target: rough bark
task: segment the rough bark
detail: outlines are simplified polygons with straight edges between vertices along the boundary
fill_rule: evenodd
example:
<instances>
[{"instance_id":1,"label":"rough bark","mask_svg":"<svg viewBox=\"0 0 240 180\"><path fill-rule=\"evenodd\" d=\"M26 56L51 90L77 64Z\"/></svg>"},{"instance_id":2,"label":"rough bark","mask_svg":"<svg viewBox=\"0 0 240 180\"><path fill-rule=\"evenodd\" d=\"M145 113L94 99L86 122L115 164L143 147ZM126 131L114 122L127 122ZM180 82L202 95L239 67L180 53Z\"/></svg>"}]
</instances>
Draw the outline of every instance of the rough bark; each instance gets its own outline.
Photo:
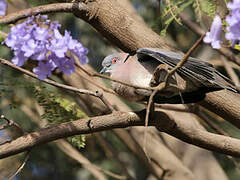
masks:
<instances>
[{"instance_id":1,"label":"rough bark","mask_svg":"<svg viewBox=\"0 0 240 180\"><path fill-rule=\"evenodd\" d=\"M174 48L168 45L168 43L161 37L141 22L135 20L128 14L126 9L120 5L117 1L105 0L95 0L95 1L84 4L85 8L84 7L85 11L75 11L76 15L92 25L95 29L105 37L113 44L117 46L126 52L131 53L135 52L138 49L144 47L156 47L165 49L174 50ZM208 94L202 104L204 107L209 108L214 112L228 121L232 123L240 129L240 114L239 107L240 107L238 103L232 103L233 100L240 99L240 94L228 92L223 90ZM224 98L227 97L228 101ZM239 100L236 102L240 102Z\"/></svg>"}]
</instances>

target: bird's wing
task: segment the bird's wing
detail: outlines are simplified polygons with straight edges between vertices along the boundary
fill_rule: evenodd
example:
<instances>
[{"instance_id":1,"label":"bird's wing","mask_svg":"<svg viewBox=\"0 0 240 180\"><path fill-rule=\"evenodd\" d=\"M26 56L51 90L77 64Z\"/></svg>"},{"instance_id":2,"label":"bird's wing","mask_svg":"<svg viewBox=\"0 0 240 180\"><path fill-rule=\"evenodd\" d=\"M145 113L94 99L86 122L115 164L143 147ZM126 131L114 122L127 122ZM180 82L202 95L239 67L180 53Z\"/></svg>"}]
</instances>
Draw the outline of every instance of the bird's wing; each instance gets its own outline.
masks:
<instances>
[{"instance_id":1,"label":"bird's wing","mask_svg":"<svg viewBox=\"0 0 240 180\"><path fill-rule=\"evenodd\" d=\"M182 67L177 70L177 73L184 78L189 80L196 84L198 84L201 86L209 88L209 87L219 89L225 88L230 90L234 92L238 92L231 81L231 80L226 77L217 71L213 66L213 65L195 58L189 57ZM154 59L160 62L161 63L169 65L171 67L175 67L179 61L183 58L183 55L179 53L176 53L164 50L152 48L142 48L138 50L137 51L137 55L141 62L141 59L145 61L151 60Z\"/></svg>"}]
</instances>

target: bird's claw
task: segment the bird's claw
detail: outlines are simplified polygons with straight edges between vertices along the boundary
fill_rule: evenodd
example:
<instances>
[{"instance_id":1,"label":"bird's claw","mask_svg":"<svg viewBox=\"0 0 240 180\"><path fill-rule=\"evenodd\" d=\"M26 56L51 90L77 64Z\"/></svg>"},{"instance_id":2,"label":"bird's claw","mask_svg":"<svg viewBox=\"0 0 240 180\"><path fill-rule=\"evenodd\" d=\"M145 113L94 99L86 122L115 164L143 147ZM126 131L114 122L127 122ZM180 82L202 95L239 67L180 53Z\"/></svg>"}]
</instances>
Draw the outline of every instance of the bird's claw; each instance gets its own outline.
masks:
<instances>
[{"instance_id":1,"label":"bird's claw","mask_svg":"<svg viewBox=\"0 0 240 180\"><path fill-rule=\"evenodd\" d=\"M160 64L154 71L153 76L150 82L150 86L153 87L157 86L158 85L163 82L165 82L170 70L171 70L171 67L169 65L165 64ZM169 82L169 84L176 84L176 82L173 77L170 77Z\"/></svg>"}]
</instances>

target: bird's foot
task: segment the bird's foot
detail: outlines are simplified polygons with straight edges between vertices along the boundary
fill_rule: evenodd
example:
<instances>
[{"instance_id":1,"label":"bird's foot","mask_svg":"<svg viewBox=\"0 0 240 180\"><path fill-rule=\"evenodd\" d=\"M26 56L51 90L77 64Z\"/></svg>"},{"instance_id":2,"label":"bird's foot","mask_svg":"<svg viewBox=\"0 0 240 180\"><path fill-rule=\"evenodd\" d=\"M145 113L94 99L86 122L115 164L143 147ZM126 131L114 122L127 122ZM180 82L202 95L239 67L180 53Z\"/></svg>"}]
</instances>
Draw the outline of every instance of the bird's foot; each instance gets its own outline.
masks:
<instances>
[{"instance_id":1,"label":"bird's foot","mask_svg":"<svg viewBox=\"0 0 240 180\"><path fill-rule=\"evenodd\" d=\"M150 82L150 86L153 87L157 86L158 85L162 82L166 81L167 75L168 75L170 70L170 66L169 66L165 64L160 64L154 71L153 76Z\"/></svg>"}]
</instances>

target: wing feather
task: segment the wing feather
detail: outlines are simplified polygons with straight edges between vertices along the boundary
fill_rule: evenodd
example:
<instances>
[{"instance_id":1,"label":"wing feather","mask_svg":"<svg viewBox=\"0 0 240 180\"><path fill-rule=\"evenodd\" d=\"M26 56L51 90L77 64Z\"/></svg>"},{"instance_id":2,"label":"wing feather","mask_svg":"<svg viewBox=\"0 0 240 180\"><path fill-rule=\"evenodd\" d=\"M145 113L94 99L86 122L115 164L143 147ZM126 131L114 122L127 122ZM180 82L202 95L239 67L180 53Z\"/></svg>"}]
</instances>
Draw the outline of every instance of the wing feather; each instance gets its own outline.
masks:
<instances>
[{"instance_id":1,"label":"wing feather","mask_svg":"<svg viewBox=\"0 0 240 180\"><path fill-rule=\"evenodd\" d=\"M209 87L217 89L220 89L225 88L235 92L237 92L237 91L230 79L229 79L220 73L214 68L212 64L202 61L196 58L189 57L182 67L177 70L177 73L184 78L186 78L194 83L199 84L203 87ZM175 67L179 61L183 58L183 55L179 53L176 53L164 50L151 48L142 48L137 51L137 56L138 54L139 59L144 58L145 60L150 59L146 57L150 57L153 58L163 64L167 64L171 67Z\"/></svg>"}]
</instances>

